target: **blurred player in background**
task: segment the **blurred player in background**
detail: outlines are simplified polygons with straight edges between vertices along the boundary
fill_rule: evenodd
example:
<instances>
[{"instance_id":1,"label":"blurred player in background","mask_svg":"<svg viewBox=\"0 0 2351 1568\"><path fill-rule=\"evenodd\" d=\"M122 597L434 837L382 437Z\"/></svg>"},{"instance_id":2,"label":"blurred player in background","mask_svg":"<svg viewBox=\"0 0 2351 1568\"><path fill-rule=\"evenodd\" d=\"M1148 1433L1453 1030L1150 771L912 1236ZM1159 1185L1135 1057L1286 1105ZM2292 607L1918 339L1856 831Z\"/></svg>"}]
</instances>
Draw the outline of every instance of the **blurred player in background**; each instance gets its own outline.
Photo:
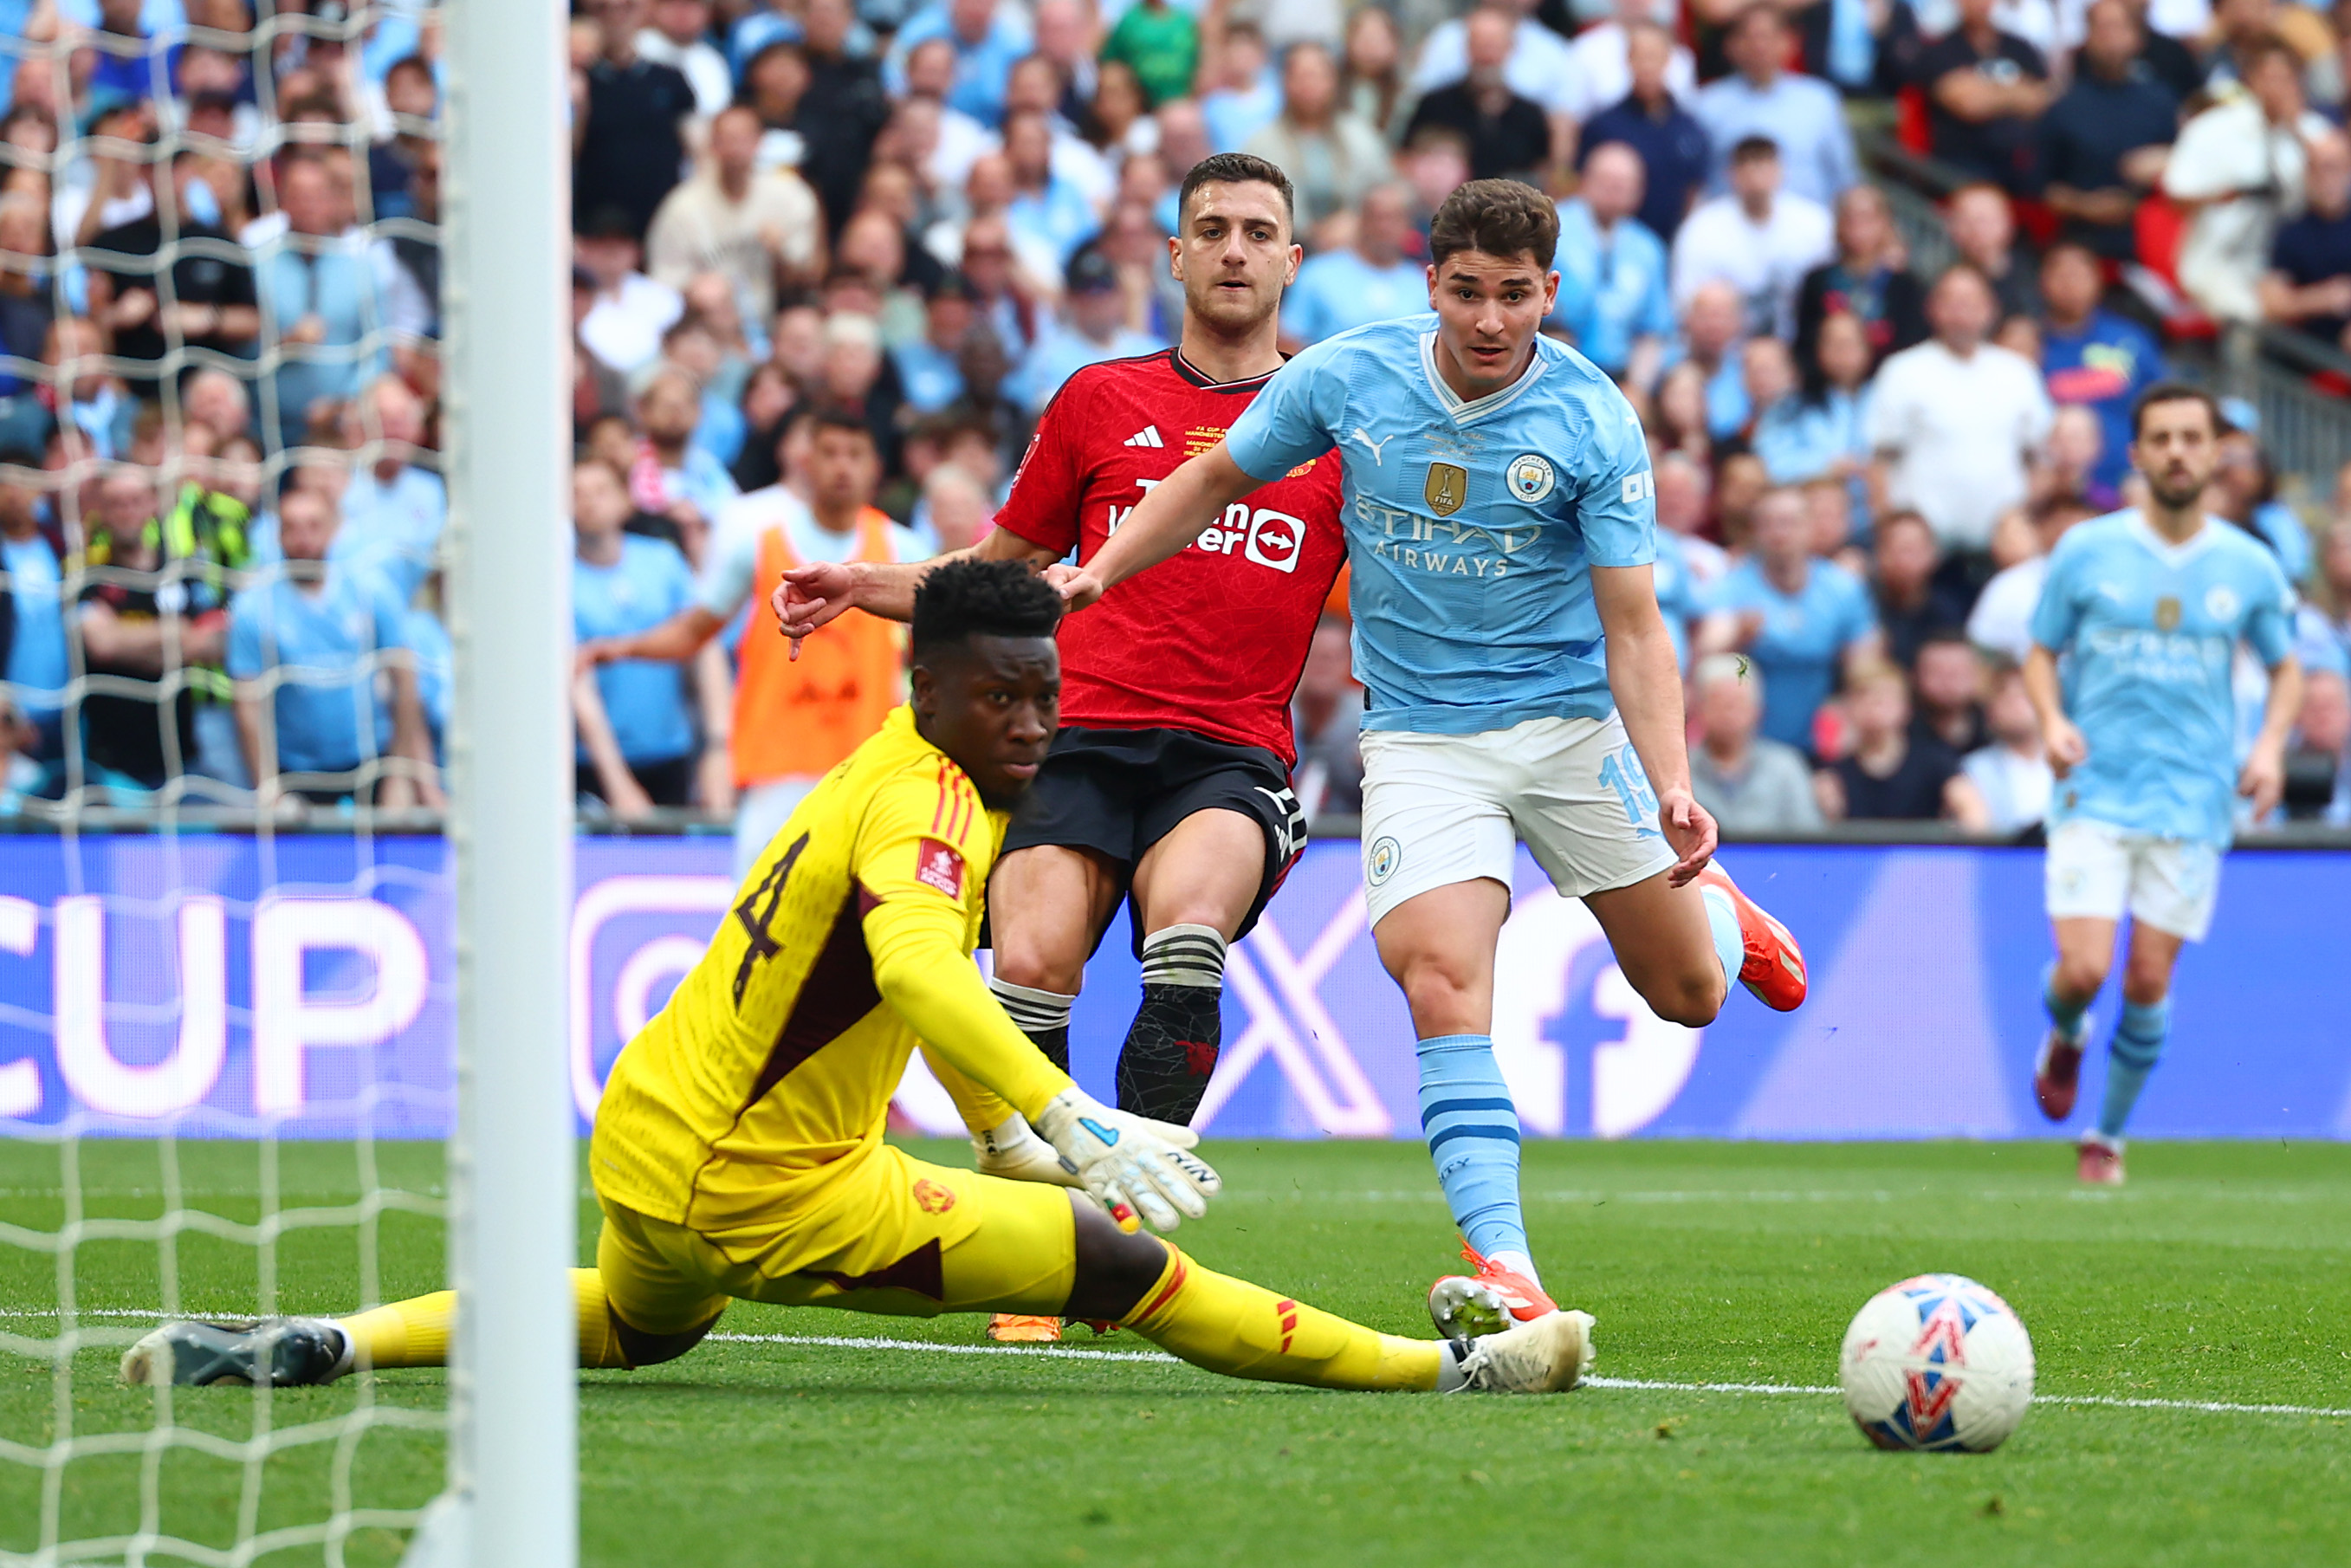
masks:
<instances>
[{"instance_id":1,"label":"blurred player in background","mask_svg":"<svg viewBox=\"0 0 2351 1568\"><path fill-rule=\"evenodd\" d=\"M2055 547L2034 616L2024 675L2057 781L2050 807L2044 894L2058 951L2043 988L2051 1026L2035 1064L2035 1098L2051 1121L2066 1119L2075 1104L2087 1008L2106 979L2122 916L2132 917L2120 1020L2110 1042L2104 1097L2096 1122L2079 1143L2078 1173L2085 1183L2121 1184L2124 1127L2168 1036L2170 976L2184 943L2204 938L2213 915L2220 859L2232 836L2232 784L2257 821L2275 807L2283 789L2284 744L2301 704L2302 671L2291 650L2296 598L2274 556L2257 538L2206 513L2203 495L2220 463L2220 414L2209 393L2177 382L2151 387L2134 407L2132 459L2150 491L2147 505L2074 526ZM2233 765L2237 720L2230 672L2240 640L2270 669L2271 689L2262 724L2241 769Z\"/></svg>"},{"instance_id":2,"label":"blurred player in background","mask_svg":"<svg viewBox=\"0 0 2351 1568\"><path fill-rule=\"evenodd\" d=\"M1583 898L1607 936L1625 976L1657 1015L1694 1028L1712 1021L1734 977L1782 1011L1804 997L1804 964L1793 940L1710 863L1717 826L1691 795L1677 653L1656 601L1654 486L1643 429L1623 394L1585 359L1538 334L1556 298L1557 210L1530 186L1492 179L1464 184L1442 204L1431 229L1430 300L1437 313L1360 328L1308 349L1275 375L1228 437L1160 483L1083 567L1053 571L1079 608L1179 551L1261 482L1342 444L1358 674L1368 690L1362 832L1368 914L1383 961L1405 993L1418 1040L1423 1129L1477 1276L1440 1279L1429 1304L1444 1332L1479 1333L1552 1313L1530 1253L1518 1194L1519 1122L1490 1040L1496 942L1510 908L1516 839L1522 837L1562 895Z\"/></svg>"},{"instance_id":3,"label":"blurred player in background","mask_svg":"<svg viewBox=\"0 0 2351 1568\"><path fill-rule=\"evenodd\" d=\"M971 960L1008 810L1036 778L1054 735L1060 686L1058 594L1020 565L966 561L934 574L914 609L912 700L806 797L757 862L705 954L616 1062L597 1120L589 1163L604 1218L593 1269L572 1270L580 1365L628 1369L672 1360L702 1341L733 1298L908 1316L1000 1309L1120 1321L1193 1364L1231 1375L1349 1389L1556 1391L1573 1387L1589 1366L1589 1317L1566 1312L1499 1339L1435 1343L1379 1333L1201 1266L1138 1228L1138 1215L1164 1231L1204 1212L1218 1178L1188 1151L1195 1134L1101 1106L1041 1056L989 996ZM256 1324L170 1323L141 1339L122 1363L130 1383L319 1385L353 1369L445 1365L456 1296L444 1291L337 1320L294 1317ZM883 1140L888 1107L918 1040L968 1115L1025 1110L1081 1194L918 1162Z\"/></svg>"},{"instance_id":4,"label":"blurred player in background","mask_svg":"<svg viewBox=\"0 0 2351 1568\"><path fill-rule=\"evenodd\" d=\"M1068 1068L1070 1015L1088 961L1123 898L1132 897L1144 994L1118 1057L1117 1098L1123 1110L1186 1124L1199 1107L1221 1046L1221 987L1228 946L1251 929L1305 841L1304 819L1290 784L1296 749L1288 707L1345 547L1336 521L1339 463L1326 444L1232 502L1168 567L1065 629L1063 725L1036 786L1009 830L991 896L992 985L1007 1010L1059 1067ZM994 529L971 553L1042 565L1098 551L1131 509L1189 455L1219 441L1283 361L1276 344L1281 294L1298 267L1289 181L1270 162L1224 153L1194 165L1178 192L1182 233L1171 244L1172 269L1186 298L1177 349L1079 370L1049 404ZM775 600L782 629L797 638L851 607L902 620L929 565L862 565L789 570ZM984 1168L1010 1172L1039 1152L1018 1117L1003 1127L975 1128ZM1055 1339L1058 1322L997 1323L998 1338Z\"/></svg>"}]
</instances>

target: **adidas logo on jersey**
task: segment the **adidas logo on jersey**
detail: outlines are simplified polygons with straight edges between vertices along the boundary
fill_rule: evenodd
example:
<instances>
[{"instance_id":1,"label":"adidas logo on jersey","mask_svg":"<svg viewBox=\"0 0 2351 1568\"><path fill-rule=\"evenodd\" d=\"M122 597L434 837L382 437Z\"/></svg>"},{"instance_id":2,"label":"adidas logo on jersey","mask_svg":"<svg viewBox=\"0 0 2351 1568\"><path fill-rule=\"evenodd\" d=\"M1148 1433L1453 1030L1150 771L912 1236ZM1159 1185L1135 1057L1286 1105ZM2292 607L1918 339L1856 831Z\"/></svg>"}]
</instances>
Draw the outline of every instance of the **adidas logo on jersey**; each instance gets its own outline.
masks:
<instances>
[{"instance_id":1,"label":"adidas logo on jersey","mask_svg":"<svg viewBox=\"0 0 2351 1568\"><path fill-rule=\"evenodd\" d=\"M1123 444L1128 447L1149 448L1164 448L1165 443L1155 425L1148 425L1143 430L1126 439Z\"/></svg>"}]
</instances>

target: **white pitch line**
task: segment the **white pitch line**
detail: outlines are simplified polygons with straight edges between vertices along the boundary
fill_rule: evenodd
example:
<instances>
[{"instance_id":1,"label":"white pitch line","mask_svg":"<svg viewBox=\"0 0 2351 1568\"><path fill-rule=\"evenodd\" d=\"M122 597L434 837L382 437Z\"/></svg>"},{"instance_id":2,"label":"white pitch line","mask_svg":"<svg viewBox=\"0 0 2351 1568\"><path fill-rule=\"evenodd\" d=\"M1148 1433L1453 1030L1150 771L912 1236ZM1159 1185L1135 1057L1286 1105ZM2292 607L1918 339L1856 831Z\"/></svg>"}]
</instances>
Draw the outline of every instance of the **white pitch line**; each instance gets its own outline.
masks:
<instances>
[{"instance_id":1,"label":"white pitch line","mask_svg":"<svg viewBox=\"0 0 2351 1568\"><path fill-rule=\"evenodd\" d=\"M1073 1359L1184 1364L1179 1358L1160 1352L1113 1352L1078 1347L948 1343L892 1338L777 1334L711 1334L711 1341L942 1354L1049 1356ZM2351 1409L2272 1404L2252 1404L2035 1394L2035 1403L2073 1406L2176 1410L2221 1414L2255 1414L2351 1418ZM1691 1383L1588 1376L1583 1386L1612 1390L1775 1396L1842 1396L1837 1386L1736 1383Z\"/></svg>"},{"instance_id":2,"label":"white pitch line","mask_svg":"<svg viewBox=\"0 0 2351 1568\"><path fill-rule=\"evenodd\" d=\"M715 1333L705 1337L711 1342L960 1355L988 1355L1140 1364L1185 1364L1179 1358L1160 1351L1134 1352L1058 1345L968 1344L886 1337ZM2167 1410L2198 1413L2351 1418L2351 1408L2035 1393L2034 1403L2074 1406ZM1836 1386L1741 1383L1684 1382L1595 1376L1584 1379L1583 1386L1604 1390L1780 1396L1829 1396L1842 1394ZM155 1319L160 1313L129 1309L93 1308L81 1311L83 1317ZM55 1318L53 1312L0 1308L0 1319ZM230 1321L243 1321L244 1313L214 1314Z\"/></svg>"}]
</instances>

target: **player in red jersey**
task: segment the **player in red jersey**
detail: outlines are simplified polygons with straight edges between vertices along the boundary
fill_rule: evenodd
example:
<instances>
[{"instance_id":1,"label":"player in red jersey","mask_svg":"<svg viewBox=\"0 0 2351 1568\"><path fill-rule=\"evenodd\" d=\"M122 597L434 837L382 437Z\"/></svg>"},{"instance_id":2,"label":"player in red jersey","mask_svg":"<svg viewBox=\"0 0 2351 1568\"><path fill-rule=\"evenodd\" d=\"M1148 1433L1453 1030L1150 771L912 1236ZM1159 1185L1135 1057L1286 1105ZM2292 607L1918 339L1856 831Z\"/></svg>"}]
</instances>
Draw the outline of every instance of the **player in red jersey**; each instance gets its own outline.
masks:
<instances>
[{"instance_id":1,"label":"player in red jersey","mask_svg":"<svg viewBox=\"0 0 2351 1568\"><path fill-rule=\"evenodd\" d=\"M1250 929L1305 841L1303 818L1289 781L1296 753L1288 710L1322 604L1344 558L1337 457L1317 457L1247 497L1171 561L1070 622L1062 636L1062 729L1008 836L989 889L996 992L1008 1012L1057 1064L1067 1067L1069 1016L1087 962L1123 898L1132 898L1144 994L1120 1054L1116 1088L1121 1107L1181 1124L1197 1111L1221 1044L1221 981L1228 945ZM1219 154L1195 165L1183 182L1170 266L1186 298L1179 346L1169 351L1081 369L1049 404L993 529L970 553L1037 564L1091 557L1151 486L1218 440L1284 359L1276 347L1280 298L1299 267L1290 183L1275 165L1241 154ZM805 566L786 571L774 607L787 635L802 634L852 607L902 620L930 563ZM984 1168L1009 1172L1043 1151L1017 1116L1003 1127L975 1130ZM1186 629L1183 656L1166 654L1168 626ZM1033 1324L1020 1337L1052 1338L1049 1324Z\"/></svg>"}]
</instances>

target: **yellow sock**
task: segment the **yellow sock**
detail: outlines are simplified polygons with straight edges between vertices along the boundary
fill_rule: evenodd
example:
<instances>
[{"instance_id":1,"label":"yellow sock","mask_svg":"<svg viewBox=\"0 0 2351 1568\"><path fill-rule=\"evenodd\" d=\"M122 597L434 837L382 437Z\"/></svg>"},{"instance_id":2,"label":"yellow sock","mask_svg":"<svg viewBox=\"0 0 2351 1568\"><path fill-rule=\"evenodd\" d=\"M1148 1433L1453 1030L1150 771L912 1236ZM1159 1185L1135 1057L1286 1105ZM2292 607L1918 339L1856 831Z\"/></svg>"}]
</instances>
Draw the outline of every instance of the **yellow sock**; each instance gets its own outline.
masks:
<instances>
[{"instance_id":1,"label":"yellow sock","mask_svg":"<svg viewBox=\"0 0 2351 1568\"><path fill-rule=\"evenodd\" d=\"M339 1325L350 1339L357 1366L379 1369L447 1365L451 1327L456 1302L455 1291L441 1291L337 1320Z\"/></svg>"},{"instance_id":2,"label":"yellow sock","mask_svg":"<svg viewBox=\"0 0 2351 1568\"><path fill-rule=\"evenodd\" d=\"M1235 1377L1359 1390L1432 1390L1437 1385L1442 1353L1440 1343L1383 1334L1252 1284L1205 1270L1170 1245L1168 1268L1124 1324L1193 1364Z\"/></svg>"},{"instance_id":3,"label":"yellow sock","mask_svg":"<svg viewBox=\"0 0 2351 1568\"><path fill-rule=\"evenodd\" d=\"M446 1366L452 1322L456 1306L455 1291L442 1291L337 1320L338 1325L350 1337L358 1364L378 1369ZM599 1273L594 1268L569 1270L574 1295L580 1364L584 1367L624 1368L630 1364L621 1348Z\"/></svg>"}]
</instances>

